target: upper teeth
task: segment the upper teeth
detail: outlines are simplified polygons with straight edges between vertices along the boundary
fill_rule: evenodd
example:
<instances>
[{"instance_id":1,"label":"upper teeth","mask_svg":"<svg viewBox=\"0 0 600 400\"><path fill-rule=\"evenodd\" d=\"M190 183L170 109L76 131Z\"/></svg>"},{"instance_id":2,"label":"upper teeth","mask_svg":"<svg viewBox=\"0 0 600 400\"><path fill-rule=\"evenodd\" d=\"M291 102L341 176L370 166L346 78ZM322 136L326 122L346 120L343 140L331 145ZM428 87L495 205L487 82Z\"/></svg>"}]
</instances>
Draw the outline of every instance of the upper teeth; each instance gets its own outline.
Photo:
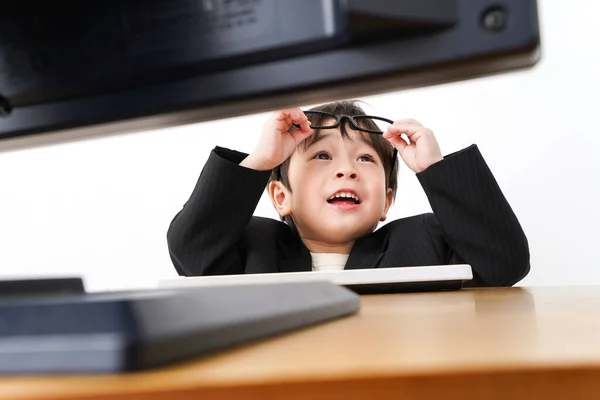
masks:
<instances>
[{"instance_id":1,"label":"upper teeth","mask_svg":"<svg viewBox=\"0 0 600 400\"><path fill-rule=\"evenodd\" d=\"M328 199L331 200L335 198L351 198L357 201L359 201L358 197L354 194L349 192L340 192L330 197L332 198Z\"/></svg>"}]
</instances>

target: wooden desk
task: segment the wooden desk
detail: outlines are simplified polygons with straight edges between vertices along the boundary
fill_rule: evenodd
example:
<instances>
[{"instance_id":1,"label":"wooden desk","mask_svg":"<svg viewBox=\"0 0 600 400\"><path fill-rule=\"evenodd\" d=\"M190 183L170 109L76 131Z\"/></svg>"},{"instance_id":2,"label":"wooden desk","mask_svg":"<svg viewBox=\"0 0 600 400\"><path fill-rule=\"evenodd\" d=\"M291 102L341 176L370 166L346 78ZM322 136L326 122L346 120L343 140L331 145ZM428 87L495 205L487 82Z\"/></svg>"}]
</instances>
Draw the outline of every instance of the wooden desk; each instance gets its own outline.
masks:
<instances>
[{"instance_id":1,"label":"wooden desk","mask_svg":"<svg viewBox=\"0 0 600 400\"><path fill-rule=\"evenodd\" d=\"M477 289L457 292L370 296L363 297L362 311L357 315L199 360L148 372L117 376L0 378L0 397L36 399L145 399L264 398L301 399L307 398L350 399L495 398L564 399L600 398L600 287L540 288Z\"/></svg>"}]
</instances>

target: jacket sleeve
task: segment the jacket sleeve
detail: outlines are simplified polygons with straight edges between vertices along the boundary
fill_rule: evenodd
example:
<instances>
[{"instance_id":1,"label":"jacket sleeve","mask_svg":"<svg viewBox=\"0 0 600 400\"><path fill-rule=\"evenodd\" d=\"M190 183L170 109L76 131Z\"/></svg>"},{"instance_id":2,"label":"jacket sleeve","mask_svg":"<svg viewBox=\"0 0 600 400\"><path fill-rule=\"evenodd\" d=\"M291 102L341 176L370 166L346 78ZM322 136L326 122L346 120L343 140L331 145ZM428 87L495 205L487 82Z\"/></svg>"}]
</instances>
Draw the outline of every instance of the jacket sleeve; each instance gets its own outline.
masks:
<instances>
[{"instance_id":1,"label":"jacket sleeve","mask_svg":"<svg viewBox=\"0 0 600 400\"><path fill-rule=\"evenodd\" d=\"M417 176L430 202L435 218L430 218L427 223L430 234L437 239L445 240L450 250L447 259L448 263L465 263L471 265L474 278L464 286L511 286L525 277L530 269L530 257L527 239L515 215L476 145L471 145L465 149L447 156L441 161L420 172Z\"/></svg>"},{"instance_id":2,"label":"jacket sleeve","mask_svg":"<svg viewBox=\"0 0 600 400\"><path fill-rule=\"evenodd\" d=\"M219 147L215 147L211 153L202 171L192 194L181 210L177 213L171 222L167 232L167 241L170 257L180 276L238 274L244 272L244 255L238 244L254 212L268 181L270 171L257 171L238 165L247 155L243 153Z\"/></svg>"}]
</instances>

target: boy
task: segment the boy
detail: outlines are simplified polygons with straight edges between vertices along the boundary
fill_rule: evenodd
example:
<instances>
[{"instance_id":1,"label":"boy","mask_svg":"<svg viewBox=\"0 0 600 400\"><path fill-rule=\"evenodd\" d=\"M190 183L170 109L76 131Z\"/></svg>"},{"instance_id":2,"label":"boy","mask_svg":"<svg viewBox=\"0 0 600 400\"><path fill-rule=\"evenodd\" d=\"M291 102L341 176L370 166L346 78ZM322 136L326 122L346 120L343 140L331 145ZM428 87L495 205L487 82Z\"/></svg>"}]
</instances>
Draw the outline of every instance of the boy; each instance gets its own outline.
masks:
<instances>
[{"instance_id":1,"label":"boy","mask_svg":"<svg viewBox=\"0 0 600 400\"><path fill-rule=\"evenodd\" d=\"M306 114L299 109L277 111L267 121L256 149L249 155L218 147L213 150L190 198L171 223L167 235L170 256L180 275L209 275L412 266L466 263L472 266L474 278L464 286L510 286L522 279L529 272L529 251L526 236L475 144L443 158L433 132L413 120L391 121L384 132L377 133L376 119L362 118L364 112L354 101L342 101L319 106ZM397 180L396 151L411 170L415 172L430 202L433 212L393 221L376 230L377 224L384 220L394 198ZM271 200L284 222L252 216L266 184Z\"/></svg>"}]
</instances>

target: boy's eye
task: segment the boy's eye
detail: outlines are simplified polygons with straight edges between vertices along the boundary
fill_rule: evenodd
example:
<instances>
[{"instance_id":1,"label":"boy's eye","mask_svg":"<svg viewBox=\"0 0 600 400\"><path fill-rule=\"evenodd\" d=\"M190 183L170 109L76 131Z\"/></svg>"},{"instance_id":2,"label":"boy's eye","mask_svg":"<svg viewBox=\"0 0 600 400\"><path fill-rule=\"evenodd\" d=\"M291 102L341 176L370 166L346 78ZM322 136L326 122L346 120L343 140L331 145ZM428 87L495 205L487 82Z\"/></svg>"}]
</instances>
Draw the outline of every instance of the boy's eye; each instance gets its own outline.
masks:
<instances>
[{"instance_id":1,"label":"boy's eye","mask_svg":"<svg viewBox=\"0 0 600 400\"><path fill-rule=\"evenodd\" d=\"M329 160L330 158L329 154L328 154L324 152L319 152L321 153L316 154L313 158L321 160Z\"/></svg>"},{"instance_id":2,"label":"boy's eye","mask_svg":"<svg viewBox=\"0 0 600 400\"><path fill-rule=\"evenodd\" d=\"M365 162L374 162L375 160L373 156L366 154L361 156L358 159L358 161Z\"/></svg>"}]
</instances>

